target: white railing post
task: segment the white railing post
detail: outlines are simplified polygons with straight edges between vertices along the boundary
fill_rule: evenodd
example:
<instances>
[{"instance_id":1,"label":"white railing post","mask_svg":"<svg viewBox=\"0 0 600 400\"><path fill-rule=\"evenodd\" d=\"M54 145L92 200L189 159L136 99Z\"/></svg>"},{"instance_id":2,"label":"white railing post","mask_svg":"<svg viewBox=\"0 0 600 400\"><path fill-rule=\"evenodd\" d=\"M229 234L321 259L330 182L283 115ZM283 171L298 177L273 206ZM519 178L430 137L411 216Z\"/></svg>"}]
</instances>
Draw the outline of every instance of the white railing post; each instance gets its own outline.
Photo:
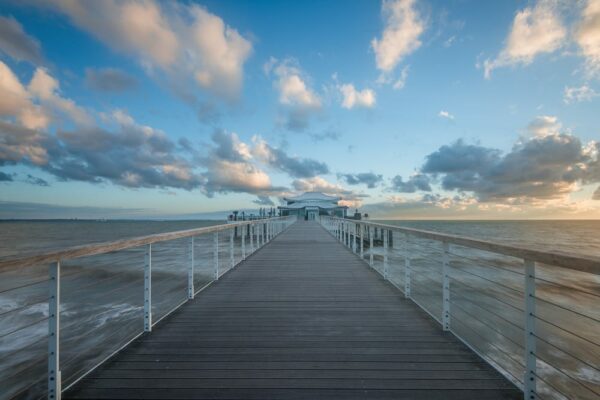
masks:
<instances>
[{"instance_id":1,"label":"white railing post","mask_svg":"<svg viewBox=\"0 0 600 400\"><path fill-rule=\"evenodd\" d=\"M373 227L369 227L369 239L370 243L369 254L369 263L370 267L374 267L374 256L373 252L374 242L373 233L374 235L374 229Z\"/></svg>"},{"instance_id":2,"label":"white railing post","mask_svg":"<svg viewBox=\"0 0 600 400\"><path fill-rule=\"evenodd\" d=\"M189 264L188 269L188 299L194 299L195 292L194 287L194 238L193 236L189 238L188 260Z\"/></svg>"},{"instance_id":3,"label":"white railing post","mask_svg":"<svg viewBox=\"0 0 600 400\"><path fill-rule=\"evenodd\" d=\"M364 254L364 226L361 224L359 224L360 242L360 255L361 259L363 258Z\"/></svg>"},{"instance_id":4,"label":"white railing post","mask_svg":"<svg viewBox=\"0 0 600 400\"><path fill-rule=\"evenodd\" d=\"M214 236L213 260L214 266L213 264L214 270L214 280L218 280L219 278L219 232L215 232L213 236Z\"/></svg>"},{"instance_id":5,"label":"white railing post","mask_svg":"<svg viewBox=\"0 0 600 400\"><path fill-rule=\"evenodd\" d=\"M152 290L152 244L147 244L145 252L144 275L144 331L149 333L152 329L152 302L151 298Z\"/></svg>"},{"instance_id":6,"label":"white railing post","mask_svg":"<svg viewBox=\"0 0 600 400\"><path fill-rule=\"evenodd\" d=\"M229 243L230 251L230 268L233 268L235 264L234 255L234 228L230 229L230 245Z\"/></svg>"},{"instance_id":7,"label":"white railing post","mask_svg":"<svg viewBox=\"0 0 600 400\"><path fill-rule=\"evenodd\" d=\"M388 236L389 230L383 230L382 228L383 239L384 255L383 253L384 274L384 279L388 280L389 278L388 265L388 246L389 238Z\"/></svg>"},{"instance_id":8,"label":"white railing post","mask_svg":"<svg viewBox=\"0 0 600 400\"><path fill-rule=\"evenodd\" d=\"M246 225L240 227L242 233L241 242L242 255L242 259L246 259L246 249L245 242L246 232L248 228L248 226Z\"/></svg>"},{"instance_id":9,"label":"white railing post","mask_svg":"<svg viewBox=\"0 0 600 400\"><path fill-rule=\"evenodd\" d=\"M254 251L254 237L253 239L254 231L254 226L251 222L248 226L249 228L250 247L250 253L253 253Z\"/></svg>"},{"instance_id":10,"label":"white railing post","mask_svg":"<svg viewBox=\"0 0 600 400\"><path fill-rule=\"evenodd\" d=\"M356 253L356 239L357 225L358 224L354 223L352 225L353 227L352 232L352 243L351 245L353 254L354 253Z\"/></svg>"},{"instance_id":11,"label":"white railing post","mask_svg":"<svg viewBox=\"0 0 600 400\"><path fill-rule=\"evenodd\" d=\"M60 347L60 262L55 262L49 265L49 293L48 314L49 318L48 335L48 400L60 400L61 396Z\"/></svg>"},{"instance_id":12,"label":"white railing post","mask_svg":"<svg viewBox=\"0 0 600 400\"><path fill-rule=\"evenodd\" d=\"M257 238L256 236L257 249L260 249L262 246L262 223L259 222L256 226L257 228Z\"/></svg>"},{"instance_id":13,"label":"white railing post","mask_svg":"<svg viewBox=\"0 0 600 400\"><path fill-rule=\"evenodd\" d=\"M404 290L405 298L411 298L411 264L409 252L410 251L409 244L409 236L407 232L405 235L405 261Z\"/></svg>"},{"instance_id":14,"label":"white railing post","mask_svg":"<svg viewBox=\"0 0 600 400\"><path fill-rule=\"evenodd\" d=\"M449 245L447 242L443 242L443 259L442 276L443 278L442 282L443 288L443 298L442 323L444 331L450 331L450 287L449 264Z\"/></svg>"},{"instance_id":15,"label":"white railing post","mask_svg":"<svg viewBox=\"0 0 600 400\"><path fill-rule=\"evenodd\" d=\"M535 298L536 289L535 274L535 262L530 260L524 260L525 268L525 358L524 389L524 399L536 399L536 362L537 364L536 349L535 322L536 305Z\"/></svg>"}]
</instances>

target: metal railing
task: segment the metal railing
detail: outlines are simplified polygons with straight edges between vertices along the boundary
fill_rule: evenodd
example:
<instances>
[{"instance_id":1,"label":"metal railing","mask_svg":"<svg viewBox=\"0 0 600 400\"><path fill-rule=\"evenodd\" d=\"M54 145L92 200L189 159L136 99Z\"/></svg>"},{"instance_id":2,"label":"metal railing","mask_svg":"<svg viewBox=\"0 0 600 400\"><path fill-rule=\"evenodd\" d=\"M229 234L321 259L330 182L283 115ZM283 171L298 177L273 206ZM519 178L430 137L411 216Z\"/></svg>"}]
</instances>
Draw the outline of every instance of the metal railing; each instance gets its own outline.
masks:
<instances>
[{"instance_id":1,"label":"metal railing","mask_svg":"<svg viewBox=\"0 0 600 400\"><path fill-rule=\"evenodd\" d=\"M441 324L443 330L453 334L516 385L524 391L524 399L600 399L600 275L600 258L555 252L547 252L464 237L371 222L322 216L319 221L330 233L367 263Z\"/></svg>"},{"instance_id":2,"label":"metal railing","mask_svg":"<svg viewBox=\"0 0 600 400\"><path fill-rule=\"evenodd\" d=\"M14 259L0 261L0 300L11 300L0 304L0 361L3 365L0 375L1 398L37 398L60 399L62 391L72 386L117 352L121 350L145 332L150 332L156 324L284 230L296 220L292 216L237 222L194 229L157 234L105 243L86 245ZM61 301L66 295L68 301Z\"/></svg>"}]
</instances>

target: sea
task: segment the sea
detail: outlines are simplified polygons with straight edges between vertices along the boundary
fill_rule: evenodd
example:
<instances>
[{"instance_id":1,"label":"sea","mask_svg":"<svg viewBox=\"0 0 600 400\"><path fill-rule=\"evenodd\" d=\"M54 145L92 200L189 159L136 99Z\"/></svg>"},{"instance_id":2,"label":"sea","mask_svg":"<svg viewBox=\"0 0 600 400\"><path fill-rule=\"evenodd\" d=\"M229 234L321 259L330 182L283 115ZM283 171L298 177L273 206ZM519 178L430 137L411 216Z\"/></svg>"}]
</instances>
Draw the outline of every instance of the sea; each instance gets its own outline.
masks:
<instances>
[{"instance_id":1,"label":"sea","mask_svg":"<svg viewBox=\"0 0 600 400\"><path fill-rule=\"evenodd\" d=\"M140 333L143 328L144 248L134 248L121 251L66 261L61 264L61 365L63 388L67 387ZM600 276L538 264L536 287L536 319L538 386L540 399L600 399ZM523 284L524 280L522 260L451 245L450 250L451 330L517 384L523 378ZM0 270L0 399L43 397L46 384L48 312L48 265ZM211 226L225 221L28 220L24 221L0 221L0 261L30 254L157 233ZM393 221L376 222L463 236L546 251L570 253L581 256L600 257L600 221ZM404 291L406 257L411 261L411 297L437 320L441 318L442 303L441 274L442 247L437 242L413 239L406 245L404 235L394 233L388 255L388 273L391 281ZM188 298L189 239L180 239L152 245L153 279L152 293L154 322L163 317ZM200 289L211 281L214 274L214 239L211 233L194 239L195 290ZM219 239L219 272L224 273L231 265L227 234L223 233ZM374 267L383 273L383 248L376 244L373 249L364 248L365 262L373 253ZM235 263L241 259L240 238L236 238Z\"/></svg>"}]
</instances>

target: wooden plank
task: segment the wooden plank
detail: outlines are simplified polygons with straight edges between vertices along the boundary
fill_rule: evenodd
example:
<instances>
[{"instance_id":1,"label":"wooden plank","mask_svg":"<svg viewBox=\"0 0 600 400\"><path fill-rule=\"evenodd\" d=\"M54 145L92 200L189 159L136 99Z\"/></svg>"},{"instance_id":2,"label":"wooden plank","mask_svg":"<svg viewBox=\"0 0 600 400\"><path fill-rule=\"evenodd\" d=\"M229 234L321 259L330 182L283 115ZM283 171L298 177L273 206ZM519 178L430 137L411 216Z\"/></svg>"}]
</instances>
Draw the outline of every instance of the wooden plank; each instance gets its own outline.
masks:
<instances>
[{"instance_id":1,"label":"wooden plank","mask_svg":"<svg viewBox=\"0 0 600 400\"><path fill-rule=\"evenodd\" d=\"M420 360L416 362L362 362L354 361L350 362L296 361L281 362L275 361L229 361L169 362L162 361L150 363L146 361L139 362L118 360L112 363L110 369L105 369L92 373L91 377L108 372L112 372L116 370L134 370L139 372L156 370L175 371L195 371L208 369L213 370L303 370L358 370L367 371L371 370L384 371L390 370L429 371L449 370L458 371L479 371L488 369L487 364L482 361L478 362L424 362Z\"/></svg>"},{"instance_id":2,"label":"wooden plank","mask_svg":"<svg viewBox=\"0 0 600 400\"><path fill-rule=\"evenodd\" d=\"M453 336L442 331L438 324L328 234L317 223L299 222L251 256L238 267L154 327L154 331L141 337L64 394L65 398L96 398L293 399L399 399L518 399L522 393Z\"/></svg>"},{"instance_id":3,"label":"wooden plank","mask_svg":"<svg viewBox=\"0 0 600 400\"><path fill-rule=\"evenodd\" d=\"M166 389L123 389L118 392L118 398L154 399L202 399L225 400L305 400L309 399L330 400L342 399L347 400L396 400L403 399L452 400L474 399L483 400L511 400L515 399L513 391L509 390L430 390L357 390L323 389L319 390L311 389L270 389L250 390L246 388L242 389L187 389L183 388L178 390ZM73 393L73 399L115 399L115 391L112 389L84 388Z\"/></svg>"}]
</instances>

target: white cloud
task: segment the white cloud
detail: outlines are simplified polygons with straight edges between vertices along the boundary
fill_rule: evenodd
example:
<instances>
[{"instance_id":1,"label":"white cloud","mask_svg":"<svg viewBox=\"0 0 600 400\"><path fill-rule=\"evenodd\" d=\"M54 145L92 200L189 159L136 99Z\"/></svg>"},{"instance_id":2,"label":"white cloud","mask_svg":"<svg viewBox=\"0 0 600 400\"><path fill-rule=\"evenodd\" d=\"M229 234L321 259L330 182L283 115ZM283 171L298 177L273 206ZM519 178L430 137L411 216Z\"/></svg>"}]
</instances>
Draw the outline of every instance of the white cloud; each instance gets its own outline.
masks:
<instances>
[{"instance_id":1,"label":"white cloud","mask_svg":"<svg viewBox=\"0 0 600 400\"><path fill-rule=\"evenodd\" d=\"M530 64L537 55L544 53L552 53L564 45L567 37L567 31L562 22L557 9L557 2L553 0L539 0L534 7L527 7L517 13L514 20L504 48L494 60L487 59L484 63L484 76L489 79L492 71L499 67Z\"/></svg>"},{"instance_id":2,"label":"white cloud","mask_svg":"<svg viewBox=\"0 0 600 400\"><path fill-rule=\"evenodd\" d=\"M16 115L20 109L29 105L28 93L19 80L9 67L7 65L0 61L0 115Z\"/></svg>"},{"instance_id":3,"label":"white cloud","mask_svg":"<svg viewBox=\"0 0 600 400\"><path fill-rule=\"evenodd\" d=\"M152 0L142 1L121 1L111 0L78 2L66 0L51 0L48 5L68 16L75 25L88 32L113 49L136 58L153 77L158 70L168 75L169 81L178 81L180 87L186 87L185 82L192 81L202 88L229 100L239 97L243 79L243 67L252 51L252 44L234 29L226 25L221 18L196 5L185 5L166 2L162 3Z\"/></svg>"},{"instance_id":4,"label":"white cloud","mask_svg":"<svg viewBox=\"0 0 600 400\"><path fill-rule=\"evenodd\" d=\"M288 105L312 108L319 108L321 105L321 101L317 94L306 84L304 75L291 59L287 59L280 63L274 68L274 72L278 79L276 84L279 91L279 100L281 104Z\"/></svg>"},{"instance_id":5,"label":"white cloud","mask_svg":"<svg viewBox=\"0 0 600 400\"><path fill-rule=\"evenodd\" d=\"M421 42L419 38L425 29L425 23L416 8L416 0L399 0L391 1L387 0L383 2L382 10L385 20L385 27L381 39L374 38L370 43L375 53L377 68L385 74L389 74L403 59L421 46Z\"/></svg>"},{"instance_id":6,"label":"white cloud","mask_svg":"<svg viewBox=\"0 0 600 400\"><path fill-rule=\"evenodd\" d=\"M191 15L195 20L191 27L193 41L196 46L189 46L198 58L194 66L196 79L201 86L228 97L235 96L241 89L243 78L243 65L252 52L252 45L234 29L226 25L222 19L200 7L191 6Z\"/></svg>"},{"instance_id":7,"label":"white cloud","mask_svg":"<svg viewBox=\"0 0 600 400\"><path fill-rule=\"evenodd\" d=\"M28 86L28 90L33 96L37 97L42 105L53 111L66 114L70 119L78 125L89 125L93 124L93 119L84 109L76 105L74 101L70 99L64 98L59 95L59 84L57 80L48 74L44 68L37 68L31 81Z\"/></svg>"},{"instance_id":8,"label":"white cloud","mask_svg":"<svg viewBox=\"0 0 600 400\"><path fill-rule=\"evenodd\" d=\"M124 2L113 0L83 2L64 0L50 0L50 5L70 17L73 23L91 34L109 46L127 54L135 54L144 63L166 68L176 63L181 44L173 30L170 22L157 3L153 1L137 2L128 1Z\"/></svg>"},{"instance_id":9,"label":"white cloud","mask_svg":"<svg viewBox=\"0 0 600 400\"><path fill-rule=\"evenodd\" d=\"M409 66L407 65L402 69L401 74L399 79L397 79L393 86L393 89L398 90L400 90L404 88L408 76Z\"/></svg>"},{"instance_id":10,"label":"white cloud","mask_svg":"<svg viewBox=\"0 0 600 400\"><path fill-rule=\"evenodd\" d=\"M322 105L321 97L312 89L308 83L308 77L299 67L297 61L289 58L280 62L272 58L265 64L264 69L267 75L273 74L275 78L274 84L279 93L279 102L284 108L287 114L285 124L288 129L296 131L302 131L306 129L309 123L310 117L321 111Z\"/></svg>"},{"instance_id":11,"label":"white cloud","mask_svg":"<svg viewBox=\"0 0 600 400\"><path fill-rule=\"evenodd\" d=\"M376 100L375 92L370 89L363 89L362 91L356 90L353 84L344 84L338 87L343 97L342 103L342 107L349 109L356 107L360 107L371 108L375 106Z\"/></svg>"},{"instance_id":12,"label":"white cloud","mask_svg":"<svg viewBox=\"0 0 600 400\"><path fill-rule=\"evenodd\" d=\"M33 102L32 95L21 83L17 77L7 65L0 61L0 115L14 117L25 127L31 129L39 129L47 127L50 121L49 113L44 109Z\"/></svg>"},{"instance_id":13,"label":"white cloud","mask_svg":"<svg viewBox=\"0 0 600 400\"><path fill-rule=\"evenodd\" d=\"M586 60L586 64L587 72L591 75L598 75L600 72L600 2L596 0L588 0L586 5L582 13L582 20L576 30L575 35L575 39L581 49L582 53Z\"/></svg>"},{"instance_id":14,"label":"white cloud","mask_svg":"<svg viewBox=\"0 0 600 400\"><path fill-rule=\"evenodd\" d=\"M454 115L453 115L447 111L443 110L441 110L438 114L439 117L451 120L453 120L455 119Z\"/></svg>"},{"instance_id":15,"label":"white cloud","mask_svg":"<svg viewBox=\"0 0 600 400\"><path fill-rule=\"evenodd\" d=\"M272 189L271 181L268 175L253 164L246 162L235 162L224 160L213 160L205 174L207 181L207 188L210 192L236 192L261 193Z\"/></svg>"},{"instance_id":16,"label":"white cloud","mask_svg":"<svg viewBox=\"0 0 600 400\"><path fill-rule=\"evenodd\" d=\"M596 97L600 95L600 94L593 89L586 85L582 85L581 87L565 87L563 101L568 104L579 102L589 101Z\"/></svg>"},{"instance_id":17,"label":"white cloud","mask_svg":"<svg viewBox=\"0 0 600 400\"><path fill-rule=\"evenodd\" d=\"M559 135L562 125L556 116L541 115L543 116L537 116L527 127L527 131L531 136L541 138L554 135Z\"/></svg>"}]
</instances>

